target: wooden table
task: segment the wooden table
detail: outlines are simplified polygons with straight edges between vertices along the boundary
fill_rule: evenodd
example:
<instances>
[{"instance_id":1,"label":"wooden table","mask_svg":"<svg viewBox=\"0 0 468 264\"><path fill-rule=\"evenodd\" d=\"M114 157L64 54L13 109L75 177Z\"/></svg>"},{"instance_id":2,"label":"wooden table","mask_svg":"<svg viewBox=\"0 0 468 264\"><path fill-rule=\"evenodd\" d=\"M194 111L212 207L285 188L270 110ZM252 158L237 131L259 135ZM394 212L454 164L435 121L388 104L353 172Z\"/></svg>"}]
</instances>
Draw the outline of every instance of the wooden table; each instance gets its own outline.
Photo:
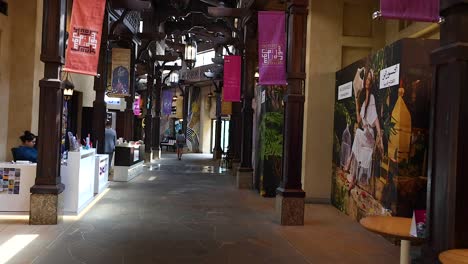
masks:
<instances>
[{"instance_id":1,"label":"wooden table","mask_svg":"<svg viewBox=\"0 0 468 264\"><path fill-rule=\"evenodd\" d=\"M411 218L407 218L386 216L370 216L360 220L361 225L370 231L381 235L395 238L401 240L400 255L400 264L407 264L411 263L410 254L411 242L419 242L423 241L423 238L414 237L410 235L411 224L412 220Z\"/></svg>"},{"instance_id":2,"label":"wooden table","mask_svg":"<svg viewBox=\"0 0 468 264\"><path fill-rule=\"evenodd\" d=\"M444 264L468 264L468 249L452 249L454 250L450 250L442 252L439 256L439 260Z\"/></svg>"}]
</instances>

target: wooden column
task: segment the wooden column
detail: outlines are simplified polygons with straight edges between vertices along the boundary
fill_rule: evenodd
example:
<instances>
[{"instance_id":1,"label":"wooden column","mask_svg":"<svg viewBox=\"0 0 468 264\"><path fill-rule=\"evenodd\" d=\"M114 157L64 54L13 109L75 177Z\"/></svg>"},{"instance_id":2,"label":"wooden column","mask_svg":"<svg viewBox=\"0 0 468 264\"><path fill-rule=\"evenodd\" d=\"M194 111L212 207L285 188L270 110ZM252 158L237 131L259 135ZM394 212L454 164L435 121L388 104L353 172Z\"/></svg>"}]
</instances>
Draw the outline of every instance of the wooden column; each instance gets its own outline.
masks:
<instances>
[{"instance_id":1,"label":"wooden column","mask_svg":"<svg viewBox=\"0 0 468 264\"><path fill-rule=\"evenodd\" d=\"M437 255L442 251L454 248L468 248L468 210L466 206L468 202L468 164L467 160L468 146L468 88L468 2L460 0L441 0L441 14L445 19L445 23L441 24L440 33L441 47L432 53L432 61L436 68L435 87L433 92L432 109L431 140L430 144L431 154L429 169L429 173L428 226L428 245L426 253L427 263L436 263Z\"/></svg>"},{"instance_id":2,"label":"wooden column","mask_svg":"<svg viewBox=\"0 0 468 264\"><path fill-rule=\"evenodd\" d=\"M237 187L249 189L253 188L252 150L253 140L253 114L252 101L254 96L255 76L255 66L257 51L257 41L255 38L255 34L256 30L253 26L253 24L249 24L244 27L245 50L243 51L242 66L242 115L241 152L240 159L241 163L237 173Z\"/></svg>"},{"instance_id":3,"label":"wooden column","mask_svg":"<svg viewBox=\"0 0 468 264\"><path fill-rule=\"evenodd\" d=\"M223 150L222 150L221 146L222 126L222 120L221 116L222 112L222 92L223 82L219 80L218 89L215 93L216 97L216 117L215 138L215 145L213 151L213 159L221 159Z\"/></svg>"},{"instance_id":4,"label":"wooden column","mask_svg":"<svg viewBox=\"0 0 468 264\"><path fill-rule=\"evenodd\" d=\"M145 144L145 152L149 155L146 155L147 159L151 160L152 158L151 154L152 146L152 122L153 96L154 78L153 80L154 74L154 64L150 63L149 63L147 79L147 88L146 93L147 99L146 104L147 106L145 118L145 136L144 140Z\"/></svg>"},{"instance_id":5,"label":"wooden column","mask_svg":"<svg viewBox=\"0 0 468 264\"><path fill-rule=\"evenodd\" d=\"M97 153L102 154L104 153L105 129L105 125L107 117L107 108L105 100L105 95L106 91L107 83L108 49L108 15L105 11L104 19L102 36L100 49L100 53L98 67L98 72L99 76L95 77L94 80L95 100L93 103L93 147L97 147ZM82 135L83 137L87 137L87 135Z\"/></svg>"},{"instance_id":6,"label":"wooden column","mask_svg":"<svg viewBox=\"0 0 468 264\"><path fill-rule=\"evenodd\" d=\"M241 157L242 134L242 103L238 102L234 102L232 105L232 111L231 122L233 138L232 139L232 150L233 162L236 163L240 163Z\"/></svg>"},{"instance_id":7,"label":"wooden column","mask_svg":"<svg viewBox=\"0 0 468 264\"><path fill-rule=\"evenodd\" d=\"M66 0L44 0L43 7L43 25L42 38L41 61L44 62L44 78L40 80L39 124L38 131L39 135L38 146L38 160L35 184L31 189L31 195L30 224L38 224L42 225L57 224L60 213L59 200L65 187L61 182L60 171L61 128L63 105L63 89L60 74L62 65L64 64L64 45L66 9Z\"/></svg>"},{"instance_id":8,"label":"wooden column","mask_svg":"<svg viewBox=\"0 0 468 264\"><path fill-rule=\"evenodd\" d=\"M216 118L215 139L215 143L213 151L213 159L218 160L216 159L221 159L223 150L222 150L221 146L222 122L221 115L222 109L222 91L223 83L222 81L218 81L218 86L215 92L216 100ZM222 57L223 55L223 46L220 45L215 48L216 57Z\"/></svg>"},{"instance_id":9,"label":"wooden column","mask_svg":"<svg viewBox=\"0 0 468 264\"><path fill-rule=\"evenodd\" d=\"M137 45L132 41L131 48L131 52L130 75L130 96L125 98L126 102L126 108L124 114L124 135L122 135L127 141L135 140L134 135L134 121L133 106L135 95L136 86L135 79L135 65L137 54Z\"/></svg>"},{"instance_id":10,"label":"wooden column","mask_svg":"<svg viewBox=\"0 0 468 264\"><path fill-rule=\"evenodd\" d=\"M154 104L155 114L153 117L153 135L152 146L153 158L158 159L162 158L161 157L160 138L160 132L161 110L161 102L162 80L162 73L159 69L156 73L156 81L154 93L154 99L155 97Z\"/></svg>"},{"instance_id":11,"label":"wooden column","mask_svg":"<svg viewBox=\"0 0 468 264\"><path fill-rule=\"evenodd\" d=\"M276 204L278 221L283 225L304 225L304 205L305 193L302 189L301 176L302 166L303 126L304 100L305 69L308 1L306 0L288 0L287 41L287 67L288 85L285 97L285 114L284 123L282 179L280 186L277 190L277 200Z\"/></svg>"}]
</instances>

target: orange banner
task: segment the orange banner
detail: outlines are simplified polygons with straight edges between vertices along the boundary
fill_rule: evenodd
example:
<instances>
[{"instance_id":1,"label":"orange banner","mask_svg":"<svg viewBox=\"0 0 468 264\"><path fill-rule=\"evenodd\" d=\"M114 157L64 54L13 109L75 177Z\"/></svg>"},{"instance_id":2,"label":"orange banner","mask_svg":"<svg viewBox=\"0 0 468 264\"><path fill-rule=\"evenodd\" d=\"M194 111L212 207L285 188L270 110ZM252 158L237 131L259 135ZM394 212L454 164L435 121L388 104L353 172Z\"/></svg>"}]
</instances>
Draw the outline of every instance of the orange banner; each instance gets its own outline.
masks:
<instances>
[{"instance_id":1,"label":"orange banner","mask_svg":"<svg viewBox=\"0 0 468 264\"><path fill-rule=\"evenodd\" d=\"M73 3L72 14L68 42L68 46L66 52L64 72L65 71L97 76L97 70L99 58L104 13L106 1L104 0L75 0Z\"/></svg>"}]
</instances>

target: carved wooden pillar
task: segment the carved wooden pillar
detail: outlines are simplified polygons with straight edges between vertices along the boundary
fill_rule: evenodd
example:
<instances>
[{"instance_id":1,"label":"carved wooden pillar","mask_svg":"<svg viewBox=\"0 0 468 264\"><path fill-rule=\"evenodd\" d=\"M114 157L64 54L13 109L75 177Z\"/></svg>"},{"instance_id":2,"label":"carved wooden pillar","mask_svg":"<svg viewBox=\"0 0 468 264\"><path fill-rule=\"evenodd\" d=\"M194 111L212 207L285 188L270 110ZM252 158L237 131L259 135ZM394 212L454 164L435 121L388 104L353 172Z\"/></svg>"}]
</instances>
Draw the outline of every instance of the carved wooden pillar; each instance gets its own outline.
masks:
<instances>
[{"instance_id":1,"label":"carved wooden pillar","mask_svg":"<svg viewBox=\"0 0 468 264\"><path fill-rule=\"evenodd\" d=\"M98 72L99 76L95 77L94 81L95 99L93 103L93 135L94 145L97 149L97 153L102 154L104 153L105 129L105 125L107 117L107 108L105 100L105 95L106 91L107 83L108 49L108 15L105 11L104 19L102 37L100 49L100 53L98 67ZM83 135L81 136L85 137L88 135Z\"/></svg>"},{"instance_id":2,"label":"carved wooden pillar","mask_svg":"<svg viewBox=\"0 0 468 264\"><path fill-rule=\"evenodd\" d=\"M154 65L153 63L149 63L147 79L147 83L146 98L147 96L146 106L147 106L145 118L145 136L144 140L145 144L145 152L149 154L145 156L150 160L152 159L151 155L152 145L152 122L153 96L154 78L153 80L154 74Z\"/></svg>"},{"instance_id":3,"label":"carved wooden pillar","mask_svg":"<svg viewBox=\"0 0 468 264\"><path fill-rule=\"evenodd\" d=\"M160 138L160 132L161 110L161 102L162 80L162 73L159 69L156 73L156 82L154 92L153 90L154 96L154 104L155 114L153 117L153 134L152 146L153 158L158 159L162 158L161 157Z\"/></svg>"},{"instance_id":4,"label":"carved wooden pillar","mask_svg":"<svg viewBox=\"0 0 468 264\"><path fill-rule=\"evenodd\" d=\"M241 163L237 173L237 187L251 189L253 187L252 149L253 141L253 114L252 101L254 96L255 76L255 66L257 51L257 42L255 35L256 30L253 24L247 24L244 28L245 49L243 53L242 74L242 100L243 98L242 113L241 156Z\"/></svg>"},{"instance_id":5,"label":"carved wooden pillar","mask_svg":"<svg viewBox=\"0 0 468 264\"><path fill-rule=\"evenodd\" d=\"M441 14L445 19L445 23L441 24L440 40L441 47L432 53L432 61L436 68L435 87L433 94L432 107L431 141L430 145L432 158L428 169L429 174L428 225L428 246L425 252L427 263L436 263L437 255L442 251L454 248L468 248L468 211L466 207L468 203L468 165L467 161L468 145L468 106L467 102L468 96L468 2L460 0L441 0Z\"/></svg>"},{"instance_id":6,"label":"carved wooden pillar","mask_svg":"<svg viewBox=\"0 0 468 264\"><path fill-rule=\"evenodd\" d=\"M221 159L223 150L222 150L221 146L222 126L222 117L221 119L222 111L222 95L221 90L222 92L223 82L219 80L218 89L215 93L216 97L216 117L215 138L215 145L213 151L213 159Z\"/></svg>"},{"instance_id":7,"label":"carved wooden pillar","mask_svg":"<svg viewBox=\"0 0 468 264\"><path fill-rule=\"evenodd\" d=\"M62 199L61 194L64 191L65 187L61 182L60 172L61 126L63 106L63 89L60 74L61 68L64 62L64 44L66 9L66 0L44 0L43 7L43 27L42 38L41 61L44 62L44 78L40 80L39 125L38 132L40 138L38 142L38 160L35 184L31 189L31 195L30 224L46 225L51 224L57 224L60 214L59 199Z\"/></svg>"},{"instance_id":8,"label":"carved wooden pillar","mask_svg":"<svg viewBox=\"0 0 468 264\"><path fill-rule=\"evenodd\" d=\"M285 114L284 123L282 181L277 191L276 204L278 221L283 225L304 225L304 205L305 193L302 189L301 176L302 166L303 124L304 102L304 85L306 76L305 69L308 2L307 0L289 0L288 5L287 46L287 67L288 85L285 97Z\"/></svg>"},{"instance_id":9,"label":"carved wooden pillar","mask_svg":"<svg viewBox=\"0 0 468 264\"><path fill-rule=\"evenodd\" d=\"M133 106L135 95L136 86L135 79L135 71L136 73L135 65L137 54L137 45L132 41L131 48L131 52L130 75L130 96L125 98L126 102L126 108L124 114L124 133L123 138L129 141L135 140L134 135L134 121Z\"/></svg>"},{"instance_id":10,"label":"carved wooden pillar","mask_svg":"<svg viewBox=\"0 0 468 264\"><path fill-rule=\"evenodd\" d=\"M215 143L213 151L213 159L221 159L223 150L222 150L221 146L222 122L221 113L222 115L222 93L223 83L222 81L218 81L218 86L215 92L216 100L216 118L215 139ZM215 48L216 55L214 56L218 57L222 57L223 55L223 46L220 45Z\"/></svg>"},{"instance_id":11,"label":"carved wooden pillar","mask_svg":"<svg viewBox=\"0 0 468 264\"><path fill-rule=\"evenodd\" d=\"M233 176L237 176L238 170L240 165L240 161L242 138L241 139L242 133L242 118L241 114L242 110L242 103L238 102L232 102L232 114L230 118L229 133L229 150L228 155L231 160L230 164L229 169L231 169L231 173Z\"/></svg>"}]
</instances>

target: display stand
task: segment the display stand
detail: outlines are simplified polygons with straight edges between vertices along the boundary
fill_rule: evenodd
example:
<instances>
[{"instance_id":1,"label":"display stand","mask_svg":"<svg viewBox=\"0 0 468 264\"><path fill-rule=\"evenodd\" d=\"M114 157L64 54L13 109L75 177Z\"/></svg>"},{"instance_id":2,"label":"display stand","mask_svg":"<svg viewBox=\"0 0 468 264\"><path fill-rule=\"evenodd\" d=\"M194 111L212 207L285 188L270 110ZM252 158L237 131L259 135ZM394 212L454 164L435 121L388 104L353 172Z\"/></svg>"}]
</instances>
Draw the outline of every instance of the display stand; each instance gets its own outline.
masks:
<instances>
[{"instance_id":1,"label":"display stand","mask_svg":"<svg viewBox=\"0 0 468 264\"><path fill-rule=\"evenodd\" d=\"M1 171L0 179L2 191L0 193L0 212L28 212L30 209L30 188L35 184L36 172L36 164L14 164L4 162L6 163L0 163L0 173Z\"/></svg>"},{"instance_id":2,"label":"display stand","mask_svg":"<svg viewBox=\"0 0 468 264\"><path fill-rule=\"evenodd\" d=\"M141 145L124 144L116 146L115 152L115 158L114 173L113 180L126 182L131 180L137 176L142 173L143 169L144 159L143 161L144 146Z\"/></svg>"},{"instance_id":3,"label":"display stand","mask_svg":"<svg viewBox=\"0 0 468 264\"><path fill-rule=\"evenodd\" d=\"M94 189L94 193L97 194L101 193L109 184L108 180L108 176L109 170L108 172L109 164L109 155L105 154L97 154L95 157L95 176Z\"/></svg>"},{"instance_id":4,"label":"display stand","mask_svg":"<svg viewBox=\"0 0 468 264\"><path fill-rule=\"evenodd\" d=\"M94 196L95 174L95 169L96 165L95 160L96 149L82 149L78 152L68 152L68 158L67 163L61 166L62 183L66 186L64 193L64 212L67 213L77 214L93 200Z\"/></svg>"}]
</instances>

